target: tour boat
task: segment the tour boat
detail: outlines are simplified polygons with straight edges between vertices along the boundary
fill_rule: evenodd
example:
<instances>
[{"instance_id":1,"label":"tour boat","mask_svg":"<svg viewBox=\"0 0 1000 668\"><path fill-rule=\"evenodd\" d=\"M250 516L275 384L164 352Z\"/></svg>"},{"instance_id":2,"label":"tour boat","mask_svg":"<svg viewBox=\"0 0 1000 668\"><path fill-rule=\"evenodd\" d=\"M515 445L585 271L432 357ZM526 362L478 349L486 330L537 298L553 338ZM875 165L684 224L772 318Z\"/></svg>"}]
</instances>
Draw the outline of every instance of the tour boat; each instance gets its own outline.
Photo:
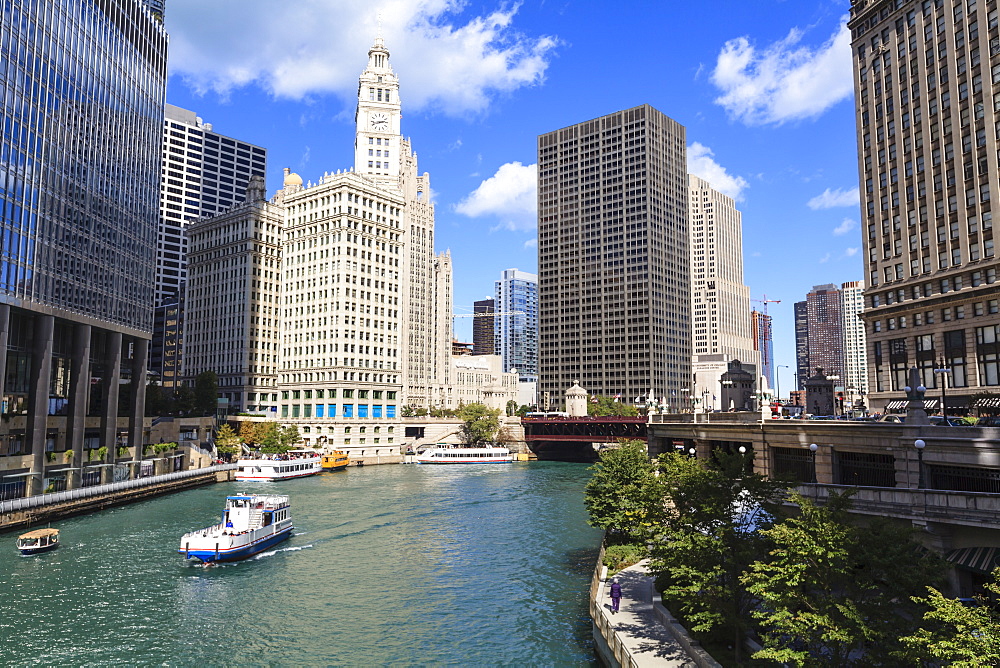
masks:
<instances>
[{"instance_id":1,"label":"tour boat","mask_svg":"<svg viewBox=\"0 0 1000 668\"><path fill-rule=\"evenodd\" d=\"M262 455L257 458L241 458L238 462L238 468L235 475L235 481L277 481L314 475L322 471L320 454L311 450L294 450L282 455Z\"/></svg>"},{"instance_id":2,"label":"tour boat","mask_svg":"<svg viewBox=\"0 0 1000 668\"><path fill-rule=\"evenodd\" d=\"M348 455L341 451L335 451L323 455L321 464L323 470L330 471L337 471L345 469L350 463Z\"/></svg>"},{"instance_id":3,"label":"tour boat","mask_svg":"<svg viewBox=\"0 0 1000 668\"><path fill-rule=\"evenodd\" d=\"M222 514L222 521L218 524L185 534L180 541L179 553L184 554L187 559L196 558L206 563L241 560L258 553L290 537L293 529L290 516L289 497L285 495L238 495L227 497L225 509Z\"/></svg>"},{"instance_id":4,"label":"tour boat","mask_svg":"<svg viewBox=\"0 0 1000 668\"><path fill-rule=\"evenodd\" d=\"M32 555L48 551L59 547L59 529L45 528L43 529L37 529L23 534L18 537L16 541L16 546L22 555Z\"/></svg>"},{"instance_id":5,"label":"tour boat","mask_svg":"<svg viewBox=\"0 0 1000 668\"><path fill-rule=\"evenodd\" d=\"M507 447L488 445L475 447L471 446L455 446L442 443L438 444L419 453L415 458L416 463L425 464L469 464L508 463L513 461L513 456Z\"/></svg>"}]
</instances>

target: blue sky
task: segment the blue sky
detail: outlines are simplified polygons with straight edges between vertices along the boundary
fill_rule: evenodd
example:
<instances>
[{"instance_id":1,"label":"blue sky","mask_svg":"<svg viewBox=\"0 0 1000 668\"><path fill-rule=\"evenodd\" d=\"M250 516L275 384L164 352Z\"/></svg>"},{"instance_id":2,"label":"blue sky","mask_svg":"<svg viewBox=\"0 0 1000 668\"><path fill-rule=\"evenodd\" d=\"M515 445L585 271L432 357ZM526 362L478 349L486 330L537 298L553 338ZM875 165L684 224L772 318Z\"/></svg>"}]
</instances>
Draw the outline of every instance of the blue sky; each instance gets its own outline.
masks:
<instances>
[{"instance_id":1,"label":"blue sky","mask_svg":"<svg viewBox=\"0 0 1000 668\"><path fill-rule=\"evenodd\" d=\"M438 250L451 249L454 263L456 313L469 312L473 301L489 295L503 268L536 271L534 166L536 135L647 102L686 126L690 170L736 198L743 215L745 279L754 297L782 301L767 306L775 324L775 352L785 390L791 387L794 364L793 301L802 300L812 285L862 279L855 136L849 38L845 25L850 1L704 0L694 3L525 0L521 3L447 0L299 0L291 4L264 0L168 0L166 23L171 39L168 102L195 111L218 131L268 148L268 191L280 188L282 168L288 166L308 180L352 164L357 81L379 24L401 84L403 134L412 138L421 170L429 172L436 209ZM471 318L456 320L458 338L471 339Z\"/></svg>"}]
</instances>

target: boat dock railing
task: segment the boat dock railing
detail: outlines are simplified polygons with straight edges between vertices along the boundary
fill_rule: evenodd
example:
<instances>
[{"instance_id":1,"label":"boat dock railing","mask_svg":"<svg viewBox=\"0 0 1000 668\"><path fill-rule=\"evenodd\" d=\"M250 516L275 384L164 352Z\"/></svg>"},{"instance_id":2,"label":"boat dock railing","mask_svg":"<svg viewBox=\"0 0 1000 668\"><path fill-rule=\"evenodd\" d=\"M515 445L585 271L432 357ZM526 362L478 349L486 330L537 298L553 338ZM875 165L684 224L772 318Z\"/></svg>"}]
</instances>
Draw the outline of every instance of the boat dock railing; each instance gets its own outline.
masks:
<instances>
[{"instance_id":1,"label":"boat dock railing","mask_svg":"<svg viewBox=\"0 0 1000 668\"><path fill-rule=\"evenodd\" d=\"M221 471L233 470L238 467L235 463L215 465L198 469L187 470L100 485L79 488L67 491L51 493L25 498L4 501L0 501L0 515L44 506L58 504L80 499L114 493L127 490L151 486L177 480L210 474Z\"/></svg>"}]
</instances>

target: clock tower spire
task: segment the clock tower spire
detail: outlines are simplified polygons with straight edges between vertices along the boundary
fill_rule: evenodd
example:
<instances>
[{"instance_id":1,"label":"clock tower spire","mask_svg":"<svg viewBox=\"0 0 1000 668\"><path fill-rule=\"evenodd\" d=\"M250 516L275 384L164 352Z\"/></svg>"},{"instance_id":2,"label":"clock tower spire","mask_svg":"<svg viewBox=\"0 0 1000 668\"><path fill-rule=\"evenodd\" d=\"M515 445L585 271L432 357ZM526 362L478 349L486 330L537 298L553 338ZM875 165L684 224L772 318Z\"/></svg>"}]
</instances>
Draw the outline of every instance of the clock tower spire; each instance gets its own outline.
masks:
<instances>
[{"instance_id":1,"label":"clock tower spire","mask_svg":"<svg viewBox=\"0 0 1000 668\"><path fill-rule=\"evenodd\" d=\"M397 78L389 62L389 52L385 47L380 31L368 53L369 57L367 67L360 76L356 117L355 172L372 176L376 181L393 184L398 188L401 162L400 121L401 117Z\"/></svg>"}]
</instances>

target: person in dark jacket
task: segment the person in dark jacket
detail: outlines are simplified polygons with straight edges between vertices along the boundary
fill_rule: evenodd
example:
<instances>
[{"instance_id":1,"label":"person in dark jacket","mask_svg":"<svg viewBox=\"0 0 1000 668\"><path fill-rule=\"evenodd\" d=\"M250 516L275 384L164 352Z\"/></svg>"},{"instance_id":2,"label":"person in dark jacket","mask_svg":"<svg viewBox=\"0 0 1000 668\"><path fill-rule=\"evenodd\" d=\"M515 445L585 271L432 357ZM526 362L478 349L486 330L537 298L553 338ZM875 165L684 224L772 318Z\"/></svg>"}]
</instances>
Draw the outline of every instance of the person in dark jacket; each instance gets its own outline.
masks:
<instances>
[{"instance_id":1,"label":"person in dark jacket","mask_svg":"<svg viewBox=\"0 0 1000 668\"><path fill-rule=\"evenodd\" d=\"M616 614L619 610L620 600L622 595L621 588L618 578L614 578L610 588L610 596L612 600L612 612Z\"/></svg>"}]
</instances>

